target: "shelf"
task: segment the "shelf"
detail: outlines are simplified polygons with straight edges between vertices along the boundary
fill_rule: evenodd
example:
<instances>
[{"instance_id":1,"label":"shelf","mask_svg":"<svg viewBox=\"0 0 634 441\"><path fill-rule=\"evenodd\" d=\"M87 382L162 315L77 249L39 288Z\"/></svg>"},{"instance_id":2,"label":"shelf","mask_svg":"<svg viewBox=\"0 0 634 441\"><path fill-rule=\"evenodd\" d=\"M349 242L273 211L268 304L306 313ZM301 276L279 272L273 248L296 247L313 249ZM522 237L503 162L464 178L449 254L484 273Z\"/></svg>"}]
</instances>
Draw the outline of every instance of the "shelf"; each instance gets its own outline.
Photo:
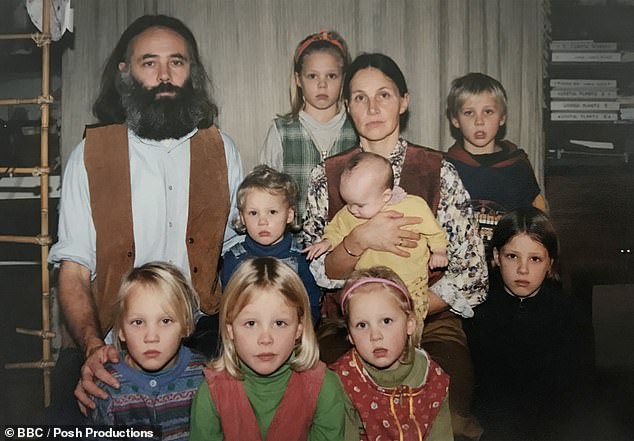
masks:
<instances>
[{"instance_id":1,"label":"shelf","mask_svg":"<svg viewBox=\"0 0 634 441\"><path fill-rule=\"evenodd\" d=\"M578 125L588 125L586 124L595 125L620 126L623 126L627 128L634 127L634 121L630 120L603 121L573 121L575 120L566 121L548 120L547 118L546 123L549 124Z\"/></svg>"},{"instance_id":2,"label":"shelf","mask_svg":"<svg viewBox=\"0 0 634 441\"><path fill-rule=\"evenodd\" d=\"M614 160L623 161L624 164L629 164L632 154L628 152L616 152L612 150L600 151L602 150L594 150L592 151L587 149L581 150L572 150L564 148L547 149L547 158L556 161L561 160L565 157L575 158L574 157L600 158L610 160Z\"/></svg>"},{"instance_id":3,"label":"shelf","mask_svg":"<svg viewBox=\"0 0 634 441\"><path fill-rule=\"evenodd\" d=\"M551 121L550 100L574 101L570 98L550 98L550 79L593 80L614 80L618 96L634 95L634 61L604 62L553 62L549 52L544 83L545 106L543 114L546 145L545 170L545 190L551 217L558 230L560 240L562 279L564 286L572 291L573 283L577 294L582 285L591 286L601 281L623 282L631 279L634 269L634 259L621 255L618 250L634 242L634 120L600 121ZM589 5L573 0L551 0L550 35L551 40L592 40L596 42L615 42L619 51L632 52L634 47L634 5L624 5L615 0L607 0L601 5ZM596 149L576 144L570 144L570 140L594 141L612 144L613 149Z\"/></svg>"},{"instance_id":4,"label":"shelf","mask_svg":"<svg viewBox=\"0 0 634 441\"><path fill-rule=\"evenodd\" d=\"M559 147L568 147L568 144L571 139L580 140L612 142L618 148L634 153L634 123L630 121L624 122L614 122L550 121L546 121L545 128L547 135L547 145L552 148Z\"/></svg>"},{"instance_id":5,"label":"shelf","mask_svg":"<svg viewBox=\"0 0 634 441\"><path fill-rule=\"evenodd\" d=\"M628 61L596 62L547 61L547 75L544 81L545 106L543 114L547 148L551 154L546 157L546 166L551 167L555 164L569 166L582 165L591 167L602 166L618 167L634 162L634 120L551 120L552 113L600 112L592 110L550 110L551 101L619 101L613 97L603 99L598 98L578 99L567 97L550 98L551 79L588 80L612 80L616 87L606 88L610 90L616 90L616 94L621 97L634 94L634 61L629 61L629 55L634 49L634 35L632 25L634 21L634 5L626 5L614 0L607 0L603 5L589 5L573 0L551 0L551 32L549 36L552 40L590 40L595 42L616 43L617 51L628 51ZM570 143L570 140L579 140L612 143L614 149L604 150L597 150ZM605 111L620 119L620 110ZM577 88L577 90L589 90L593 87ZM622 103L621 108L628 106ZM552 51L548 56L550 61Z\"/></svg>"},{"instance_id":6,"label":"shelf","mask_svg":"<svg viewBox=\"0 0 634 441\"><path fill-rule=\"evenodd\" d=\"M605 121L599 120L551 120L549 111L548 109L544 115L544 124L547 129L552 129L551 125L562 126L589 126L594 127L593 130L602 127L606 129L611 129L616 131L629 134L634 127L634 121L628 119L606 120ZM557 110L552 112L558 112Z\"/></svg>"},{"instance_id":7,"label":"shelf","mask_svg":"<svg viewBox=\"0 0 634 441\"><path fill-rule=\"evenodd\" d=\"M545 176L562 176L570 178L576 176L592 176L596 179L608 179L617 174L621 174L634 177L634 164L631 162L627 164L622 162L618 164L602 164L595 162L590 164L586 163L574 162L567 160L547 160L545 170Z\"/></svg>"},{"instance_id":8,"label":"shelf","mask_svg":"<svg viewBox=\"0 0 634 441\"><path fill-rule=\"evenodd\" d=\"M607 67L614 68L634 68L634 61L630 61L598 62L556 62L550 61L550 67L560 67L564 68L573 67L596 68L599 69Z\"/></svg>"},{"instance_id":9,"label":"shelf","mask_svg":"<svg viewBox=\"0 0 634 441\"><path fill-rule=\"evenodd\" d=\"M634 82L634 62L620 63L558 63L548 62L547 73L548 79L602 79L617 80L617 89L621 90L626 89ZM546 82L545 86L549 86L549 82Z\"/></svg>"},{"instance_id":10,"label":"shelf","mask_svg":"<svg viewBox=\"0 0 634 441\"><path fill-rule=\"evenodd\" d=\"M561 40L580 39L593 39L597 41L615 41L619 43L631 41L632 37L632 23L634 23L634 6L609 0L605 5L589 5L569 0L551 0L551 9L552 38Z\"/></svg>"}]
</instances>

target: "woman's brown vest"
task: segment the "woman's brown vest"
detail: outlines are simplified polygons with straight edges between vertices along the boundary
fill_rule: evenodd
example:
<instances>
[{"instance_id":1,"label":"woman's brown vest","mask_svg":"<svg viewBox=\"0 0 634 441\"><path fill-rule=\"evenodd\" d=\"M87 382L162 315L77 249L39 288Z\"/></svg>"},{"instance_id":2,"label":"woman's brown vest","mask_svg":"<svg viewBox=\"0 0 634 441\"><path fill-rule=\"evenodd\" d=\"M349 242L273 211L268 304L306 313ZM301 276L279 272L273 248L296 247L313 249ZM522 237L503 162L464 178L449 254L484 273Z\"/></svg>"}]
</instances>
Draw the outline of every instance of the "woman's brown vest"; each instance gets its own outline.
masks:
<instances>
[{"instance_id":1,"label":"woman's brown vest","mask_svg":"<svg viewBox=\"0 0 634 441\"><path fill-rule=\"evenodd\" d=\"M440 171L443 154L435 150L408 143L403 164L399 185L408 193L422 197L428 204L435 216L440 199ZM360 147L355 147L339 154L327 158L325 162L325 169L327 177L329 202L328 220L332 220L334 216L345 204L339 193L340 178L346 164L352 156L362 151Z\"/></svg>"},{"instance_id":2,"label":"woman's brown vest","mask_svg":"<svg viewBox=\"0 0 634 441\"><path fill-rule=\"evenodd\" d=\"M102 331L104 335L112 326L117 293L124 274L133 267L135 255L133 228L127 126L119 124L86 129L84 160L88 178L93 220L96 232L96 280L93 284L94 297ZM217 128L211 127L198 131L190 140L190 169L189 208L187 223L186 243L192 283L200 297L202 309L208 312L217 312L220 294L217 271L230 205L227 171L223 141Z\"/></svg>"}]
</instances>

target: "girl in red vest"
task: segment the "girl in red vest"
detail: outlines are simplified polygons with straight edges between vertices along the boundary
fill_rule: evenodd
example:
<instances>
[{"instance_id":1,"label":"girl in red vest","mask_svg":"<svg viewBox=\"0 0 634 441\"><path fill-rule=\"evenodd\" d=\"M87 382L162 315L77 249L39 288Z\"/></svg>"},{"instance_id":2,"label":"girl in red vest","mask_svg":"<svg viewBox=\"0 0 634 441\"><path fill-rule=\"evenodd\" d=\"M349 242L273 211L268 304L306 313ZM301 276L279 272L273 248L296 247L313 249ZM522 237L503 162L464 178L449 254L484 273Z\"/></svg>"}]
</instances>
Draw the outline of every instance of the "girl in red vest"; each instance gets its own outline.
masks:
<instances>
[{"instance_id":1,"label":"girl in red vest","mask_svg":"<svg viewBox=\"0 0 634 441\"><path fill-rule=\"evenodd\" d=\"M220 308L219 317L223 348L219 357L211 362L205 373L206 380L198 390L192 408L190 440L223 440L227 441L262 440L341 440L344 436L345 394L336 375L319 360L319 352L311 321L308 296L301 280L291 267L274 257L260 257L244 261L236 270L226 286Z\"/></svg>"},{"instance_id":2,"label":"girl in red vest","mask_svg":"<svg viewBox=\"0 0 634 441\"><path fill-rule=\"evenodd\" d=\"M361 421L360 435L362 440L452 440L453 436L448 401L449 376L429 356L424 350L416 349L420 335L415 332L417 321L412 299L403 281L388 267L376 266L369 269L354 271L346 283L340 302L348 329L348 336L354 347L331 365L342 381L345 390L357 411Z\"/></svg>"}]
</instances>

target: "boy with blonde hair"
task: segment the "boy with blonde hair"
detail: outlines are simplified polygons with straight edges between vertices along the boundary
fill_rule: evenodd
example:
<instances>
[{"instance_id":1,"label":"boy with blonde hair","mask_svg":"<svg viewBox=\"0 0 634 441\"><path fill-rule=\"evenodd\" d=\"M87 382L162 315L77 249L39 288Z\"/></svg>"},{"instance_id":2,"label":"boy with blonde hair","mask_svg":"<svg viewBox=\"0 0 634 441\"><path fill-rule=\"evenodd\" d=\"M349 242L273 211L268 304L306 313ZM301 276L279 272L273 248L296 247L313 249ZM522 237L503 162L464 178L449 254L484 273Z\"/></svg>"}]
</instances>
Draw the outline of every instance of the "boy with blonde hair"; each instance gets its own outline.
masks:
<instances>
[{"instance_id":1,"label":"boy with blonde hair","mask_svg":"<svg viewBox=\"0 0 634 441\"><path fill-rule=\"evenodd\" d=\"M446 159L454 165L471 197L473 208L478 217L481 235L487 247L494 227L501 216L507 212L532 205L545 211L546 205L532 167L525 152L508 140L504 140L507 118L507 94L501 83L495 79L482 73L469 73L452 81L451 88L447 98L447 108L446 112L452 135L456 140L455 144L448 150Z\"/></svg>"}]
</instances>

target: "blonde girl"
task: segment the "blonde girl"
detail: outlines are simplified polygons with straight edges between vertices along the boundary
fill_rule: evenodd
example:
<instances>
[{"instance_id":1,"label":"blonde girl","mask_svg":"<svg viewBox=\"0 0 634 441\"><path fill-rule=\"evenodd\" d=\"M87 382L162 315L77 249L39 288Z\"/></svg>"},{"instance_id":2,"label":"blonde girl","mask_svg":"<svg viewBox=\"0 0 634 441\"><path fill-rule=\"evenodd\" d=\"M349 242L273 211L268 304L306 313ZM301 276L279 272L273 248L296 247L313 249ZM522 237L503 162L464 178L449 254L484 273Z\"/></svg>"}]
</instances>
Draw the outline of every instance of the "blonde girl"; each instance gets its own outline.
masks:
<instances>
[{"instance_id":1,"label":"blonde girl","mask_svg":"<svg viewBox=\"0 0 634 441\"><path fill-rule=\"evenodd\" d=\"M320 302L321 292L310 271L308 262L292 232L298 229L294 221L297 202L297 185L289 174L283 173L265 165L258 165L246 177L239 187L237 194L237 206L239 214L233 221L234 229L241 234L246 233L245 240L231 247L223 256L223 265L220 273L222 284L226 286L235 269L248 257L270 256L281 259L292 267L299 275L308 293L311 309L312 322L315 327L320 320Z\"/></svg>"},{"instance_id":2,"label":"blonde girl","mask_svg":"<svg viewBox=\"0 0 634 441\"><path fill-rule=\"evenodd\" d=\"M202 371L206 361L202 355L195 353L181 344L183 338L191 334L194 328L194 315L199 306L198 296L178 268L166 262L150 262L132 270L125 276L118 295L113 333L115 347L119 350L121 363L108 363L104 366L119 381L120 387L116 390L103 382L98 385L108 392L108 399L97 399L92 416L94 424L121 425L159 425L164 439L175 440L187 440L189 436L189 418L192 400L202 380Z\"/></svg>"},{"instance_id":3,"label":"blonde girl","mask_svg":"<svg viewBox=\"0 0 634 441\"><path fill-rule=\"evenodd\" d=\"M362 440L390 439L411 440L453 440L448 400L449 377L425 351L416 348L421 336L415 332L417 321L412 299L404 283L397 274L387 267L376 266L368 269L354 271L346 283L340 301L348 329L348 337L353 347L331 366L340 377L345 390L357 411L360 419L360 435Z\"/></svg>"},{"instance_id":4,"label":"blonde girl","mask_svg":"<svg viewBox=\"0 0 634 441\"><path fill-rule=\"evenodd\" d=\"M344 74L350 62L350 58L346 42L337 32L323 30L305 37L297 46L293 58L290 87L291 110L286 114L275 118L268 131L260 156L260 162L289 173L299 185L299 206L296 214L299 221L303 218L309 174L313 167L322 162L325 157L338 153L356 144L357 137L342 102L341 95Z\"/></svg>"},{"instance_id":5,"label":"blonde girl","mask_svg":"<svg viewBox=\"0 0 634 441\"><path fill-rule=\"evenodd\" d=\"M327 441L343 439L344 425L344 394L337 376L320 362L316 337L310 322L310 308L306 291L299 276L286 264L274 257L258 257L247 260L237 268L225 289L220 308L220 328L223 347L220 356L205 369L206 382L199 387L192 407L191 440L278 440L282 439Z\"/></svg>"}]
</instances>

